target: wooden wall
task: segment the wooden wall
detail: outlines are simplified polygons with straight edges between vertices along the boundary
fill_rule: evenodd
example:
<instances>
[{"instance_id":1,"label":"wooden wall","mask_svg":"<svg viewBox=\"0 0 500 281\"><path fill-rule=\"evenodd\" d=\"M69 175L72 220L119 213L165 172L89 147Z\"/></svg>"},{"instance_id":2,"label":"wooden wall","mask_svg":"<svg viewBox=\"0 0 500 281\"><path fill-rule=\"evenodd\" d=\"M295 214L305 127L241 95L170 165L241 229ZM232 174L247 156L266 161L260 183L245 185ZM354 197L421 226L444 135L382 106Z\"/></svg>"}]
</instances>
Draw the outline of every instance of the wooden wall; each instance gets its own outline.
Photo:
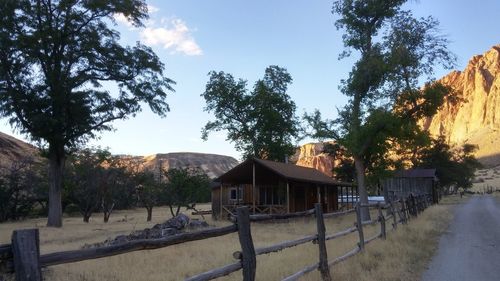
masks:
<instances>
[{"instance_id":1,"label":"wooden wall","mask_svg":"<svg viewBox=\"0 0 500 281\"><path fill-rule=\"evenodd\" d=\"M405 198L412 194L416 195L429 194L433 194L434 182L434 178L390 178L382 181L382 185L384 190L384 194L391 199L398 198Z\"/></svg>"}]
</instances>

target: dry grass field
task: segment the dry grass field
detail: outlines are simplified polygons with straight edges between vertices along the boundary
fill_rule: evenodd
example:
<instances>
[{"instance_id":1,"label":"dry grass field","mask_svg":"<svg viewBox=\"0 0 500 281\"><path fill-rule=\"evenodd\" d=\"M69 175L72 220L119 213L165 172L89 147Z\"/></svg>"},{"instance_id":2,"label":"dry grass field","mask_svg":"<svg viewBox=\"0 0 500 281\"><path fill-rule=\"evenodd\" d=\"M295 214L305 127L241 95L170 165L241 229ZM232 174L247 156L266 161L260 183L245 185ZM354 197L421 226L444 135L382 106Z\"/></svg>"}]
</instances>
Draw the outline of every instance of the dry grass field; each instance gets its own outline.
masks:
<instances>
[{"instance_id":1,"label":"dry grass field","mask_svg":"<svg viewBox=\"0 0 500 281\"><path fill-rule=\"evenodd\" d=\"M47 280L110 280L179 280L235 261L231 254L239 249L237 234L231 234L225 236L187 243L156 250L142 251L100 259L49 267L43 273ZM445 228L451 216L449 211L450 205L441 205L428 208L424 214L406 226L400 226L397 231L389 232L387 241L378 240L367 245L367 252L332 268L334 280L418 280L419 275L431 257L439 235ZM150 227L169 218L167 208L156 208L153 213L153 221L146 224L145 217L146 213L143 209L116 212L112 216L108 224L103 224L99 213L87 224L83 223L79 217L69 217L64 219L64 228L58 229L44 227L45 219L35 219L14 223L0 224L0 243L8 243L13 229L37 227L40 231L41 253L81 248L85 243L95 243L120 234L127 234L134 230ZM309 243L297 247L266 255L257 257L257 280L280 280L306 266L317 262L318 251L316 245ZM252 223L252 233L256 248L315 233L315 221L308 219L297 219L281 223ZM339 256L355 247L358 238L356 232L343 238L327 242L329 259ZM341 218L326 219L327 233L333 233L353 225L355 218L352 214ZM379 230L379 224L365 228L365 238L373 237ZM237 272L219 280L241 280L241 272ZM304 280L319 280L319 274L311 273ZM207 217L209 224L220 227L228 222L214 222Z\"/></svg>"},{"instance_id":2,"label":"dry grass field","mask_svg":"<svg viewBox=\"0 0 500 281\"><path fill-rule=\"evenodd\" d=\"M488 187L492 187L494 191L495 190L500 190L500 166L478 170L476 173L476 178L471 191L483 193L487 191Z\"/></svg>"}]
</instances>

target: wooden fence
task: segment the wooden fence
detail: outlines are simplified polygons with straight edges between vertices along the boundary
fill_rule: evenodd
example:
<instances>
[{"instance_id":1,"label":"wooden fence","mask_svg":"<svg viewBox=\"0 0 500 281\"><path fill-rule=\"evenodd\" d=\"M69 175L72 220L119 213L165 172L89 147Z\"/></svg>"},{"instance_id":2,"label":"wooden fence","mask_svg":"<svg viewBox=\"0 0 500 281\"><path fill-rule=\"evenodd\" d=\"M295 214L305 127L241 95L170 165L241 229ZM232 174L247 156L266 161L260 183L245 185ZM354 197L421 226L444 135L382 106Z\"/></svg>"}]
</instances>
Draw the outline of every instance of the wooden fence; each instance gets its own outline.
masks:
<instances>
[{"instance_id":1,"label":"wooden fence","mask_svg":"<svg viewBox=\"0 0 500 281\"><path fill-rule=\"evenodd\" d=\"M187 278L186 281L193 281L210 280L227 275L242 269L242 279L246 281L255 280L256 272L256 256L276 252L299 245L312 242L319 247L319 261L283 279L288 281L295 280L314 270L320 270L322 280L332 280L330 267L364 250L366 245L378 238L386 239L386 222L391 222L392 229L396 229L398 224L406 224L411 216L415 217L432 203L432 199L428 196L411 196L404 200L400 200L386 204L357 204L355 209L341 212L323 214L320 203L316 204L314 209L300 213L267 215L250 215L247 207L237 208L233 224L229 226L193 232L185 233L158 239L146 239L136 240L117 245L77 250L58 252L40 255L38 229L15 230L12 235L12 243L8 245L0 245L0 272L15 273L16 281L42 281L42 275L41 268L56 265L123 254L135 251L156 249L187 242L221 236L236 232L238 233L241 250L232 254L236 262ZM251 221L275 220L309 216L315 215L317 228L317 233L265 247L255 249L251 233ZM329 260L326 245L326 241L342 237L357 232L359 237L359 242L352 250L339 257ZM325 219L356 212L356 221L353 226L336 233L330 234L325 233ZM361 208L376 208L378 212L377 219L366 221L361 220ZM376 236L364 238L363 226L376 224L380 224L380 231Z\"/></svg>"}]
</instances>

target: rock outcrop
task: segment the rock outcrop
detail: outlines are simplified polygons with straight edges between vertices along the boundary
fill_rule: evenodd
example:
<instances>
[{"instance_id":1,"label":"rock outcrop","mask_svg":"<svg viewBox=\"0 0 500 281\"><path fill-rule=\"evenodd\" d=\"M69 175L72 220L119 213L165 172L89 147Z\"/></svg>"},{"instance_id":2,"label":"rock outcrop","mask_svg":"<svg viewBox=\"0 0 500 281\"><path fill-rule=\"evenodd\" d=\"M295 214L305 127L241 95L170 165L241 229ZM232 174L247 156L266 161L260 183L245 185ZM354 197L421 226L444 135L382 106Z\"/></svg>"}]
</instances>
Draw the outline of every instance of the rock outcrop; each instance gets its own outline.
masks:
<instances>
[{"instance_id":1,"label":"rock outcrop","mask_svg":"<svg viewBox=\"0 0 500 281\"><path fill-rule=\"evenodd\" d=\"M82 249L101 247L120 245L131 241L149 239L158 239L186 232L186 230L193 230L207 228L211 226L206 221L202 221L195 219L191 219L186 215L181 213L181 214L168 220L163 223L157 224L150 228L134 231L128 235L120 235L113 238L109 238L102 242L91 244L85 244Z\"/></svg>"},{"instance_id":2,"label":"rock outcrop","mask_svg":"<svg viewBox=\"0 0 500 281\"><path fill-rule=\"evenodd\" d=\"M454 95L458 98L458 102L447 102L438 113L431 118L424 120L423 127L435 136L443 135L452 144L461 144L465 142L478 145L479 149L476 155L485 165L500 165L500 45L496 45L482 55L477 55L471 58L466 68L462 71L454 71L439 80L443 84L451 86L454 90Z\"/></svg>"},{"instance_id":3,"label":"rock outcrop","mask_svg":"<svg viewBox=\"0 0 500 281\"><path fill-rule=\"evenodd\" d=\"M335 162L333 158L326 153L323 153L324 143L309 143L303 145L298 149L296 154L292 158L296 165L306 167L314 168L322 172L328 176L332 178L332 171L335 166Z\"/></svg>"}]
</instances>

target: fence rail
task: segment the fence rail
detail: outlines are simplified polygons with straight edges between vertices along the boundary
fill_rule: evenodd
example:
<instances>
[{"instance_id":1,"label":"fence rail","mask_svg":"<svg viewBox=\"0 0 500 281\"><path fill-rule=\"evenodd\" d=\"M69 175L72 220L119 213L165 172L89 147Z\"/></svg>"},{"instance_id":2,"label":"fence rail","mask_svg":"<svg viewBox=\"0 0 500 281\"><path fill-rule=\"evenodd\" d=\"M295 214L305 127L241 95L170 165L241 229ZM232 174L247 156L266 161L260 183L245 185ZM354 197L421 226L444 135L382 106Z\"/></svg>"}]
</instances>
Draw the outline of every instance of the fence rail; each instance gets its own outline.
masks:
<instances>
[{"instance_id":1,"label":"fence rail","mask_svg":"<svg viewBox=\"0 0 500 281\"><path fill-rule=\"evenodd\" d=\"M13 232L11 245L0 245L0 272L15 272L16 281L23 281L42 280L42 267L112 256L136 251L156 249L197 240L201 240L237 232L240 241L241 251L234 252L233 256L237 261L185 279L191 281L212 280L242 270L243 281L255 281L256 269L256 256L276 252L307 243L312 242L318 246L319 252L318 263L306 267L283 279L288 281L297 279L314 270L319 270L323 280L330 281L331 277L330 267L351 257L364 250L365 246L378 238L386 239L386 222L392 220L392 229L396 230L398 223L407 224L411 217L415 217L432 203L432 198L425 196L416 196L410 195L410 197L385 204L366 204L358 203L353 210L324 214L320 204L315 204L315 209L293 214L250 215L248 207L243 207L236 209L236 215L233 220L233 224L229 226L181 234L159 239L144 239L132 241L117 245L70 251L66 251L40 255L39 250L39 238L38 229L17 230ZM256 249L255 250L251 233L251 222L315 216L317 228L316 233L295 239ZM359 241L356 247L343 255L329 260L325 241L333 240L358 231ZM356 212L356 221L353 226L331 234L326 233L324 224L325 219L338 217ZM367 221L361 221L361 208L378 209L377 218ZM365 239L363 230L364 226L380 224L380 232L372 237Z\"/></svg>"}]
</instances>

